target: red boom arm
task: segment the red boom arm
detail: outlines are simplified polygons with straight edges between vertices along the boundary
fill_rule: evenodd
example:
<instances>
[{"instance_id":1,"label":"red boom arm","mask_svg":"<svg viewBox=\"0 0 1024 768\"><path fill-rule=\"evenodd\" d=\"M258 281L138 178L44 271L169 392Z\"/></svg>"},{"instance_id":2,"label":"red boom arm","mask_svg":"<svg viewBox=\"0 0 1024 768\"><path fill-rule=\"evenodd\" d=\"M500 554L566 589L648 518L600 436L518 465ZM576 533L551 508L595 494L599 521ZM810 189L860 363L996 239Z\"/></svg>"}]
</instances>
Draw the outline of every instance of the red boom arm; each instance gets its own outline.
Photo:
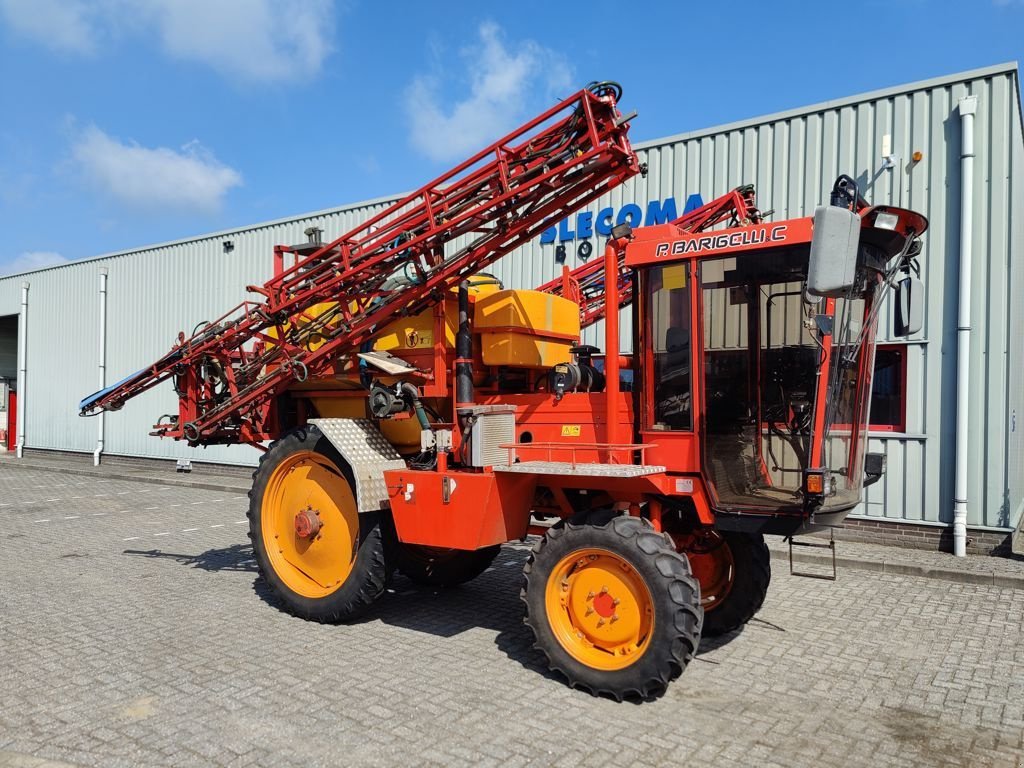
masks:
<instances>
[{"instance_id":1,"label":"red boom arm","mask_svg":"<svg viewBox=\"0 0 1024 768\"><path fill-rule=\"evenodd\" d=\"M323 374L342 357L355 353L394 317L414 315L437 303L465 277L477 272L537 235L547 221L568 215L641 171L627 138L628 122L615 107L621 91L612 84L595 84L564 100L483 151L351 231L303 257L295 248L277 247L276 254L296 253L296 263L260 287L249 287L264 298L243 303L186 340L181 333L176 348L149 367L81 402L82 415L119 408L126 400L171 377L179 397L179 416L157 426L154 434L187 440L190 444L257 443L274 435L270 415L274 400L294 382ZM335 304L324 312L313 308L327 301Z\"/></svg>"}]
</instances>

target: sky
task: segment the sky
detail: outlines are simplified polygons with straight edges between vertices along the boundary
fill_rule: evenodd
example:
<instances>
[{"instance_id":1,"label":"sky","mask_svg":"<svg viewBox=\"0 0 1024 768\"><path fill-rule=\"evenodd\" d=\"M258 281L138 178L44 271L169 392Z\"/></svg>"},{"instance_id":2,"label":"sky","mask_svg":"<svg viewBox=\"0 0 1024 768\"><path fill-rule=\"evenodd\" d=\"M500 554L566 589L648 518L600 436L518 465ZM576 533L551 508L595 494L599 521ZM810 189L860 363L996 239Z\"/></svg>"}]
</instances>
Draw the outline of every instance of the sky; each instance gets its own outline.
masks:
<instances>
[{"instance_id":1,"label":"sky","mask_svg":"<svg viewBox=\"0 0 1024 768\"><path fill-rule=\"evenodd\" d=\"M630 133L634 143L896 85L1018 59L1024 54L1024 0L865 0L848 4L817 2L605 2L379 2L350 0L0 0L0 275L343 205L415 189L591 80L618 80L624 87L623 109L640 111Z\"/></svg>"}]
</instances>

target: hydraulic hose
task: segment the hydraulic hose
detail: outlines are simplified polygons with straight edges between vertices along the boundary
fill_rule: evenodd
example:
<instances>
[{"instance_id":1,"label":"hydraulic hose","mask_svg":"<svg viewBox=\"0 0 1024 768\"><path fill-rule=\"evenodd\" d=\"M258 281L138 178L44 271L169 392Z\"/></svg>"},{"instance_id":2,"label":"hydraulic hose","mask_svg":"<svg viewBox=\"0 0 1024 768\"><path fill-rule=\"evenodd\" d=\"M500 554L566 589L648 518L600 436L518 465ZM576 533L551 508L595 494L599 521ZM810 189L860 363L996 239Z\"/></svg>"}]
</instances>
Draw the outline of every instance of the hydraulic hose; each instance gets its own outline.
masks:
<instances>
[{"instance_id":1,"label":"hydraulic hose","mask_svg":"<svg viewBox=\"0 0 1024 768\"><path fill-rule=\"evenodd\" d=\"M414 385L407 383L403 383L401 388L403 393L407 395L420 426L422 430L430 430L431 426L424 408L419 398L418 391Z\"/></svg>"}]
</instances>

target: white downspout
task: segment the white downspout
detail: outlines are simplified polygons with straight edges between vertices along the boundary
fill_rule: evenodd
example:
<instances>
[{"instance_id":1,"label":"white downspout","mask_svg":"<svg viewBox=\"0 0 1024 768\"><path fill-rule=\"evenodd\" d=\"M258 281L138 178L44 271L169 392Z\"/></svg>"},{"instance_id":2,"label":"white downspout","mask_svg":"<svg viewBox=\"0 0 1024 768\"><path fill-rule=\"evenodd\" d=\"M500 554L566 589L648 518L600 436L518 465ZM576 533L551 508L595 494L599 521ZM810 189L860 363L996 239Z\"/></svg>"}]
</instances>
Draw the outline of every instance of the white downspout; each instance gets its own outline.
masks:
<instances>
[{"instance_id":1,"label":"white downspout","mask_svg":"<svg viewBox=\"0 0 1024 768\"><path fill-rule=\"evenodd\" d=\"M957 368L955 470L953 539L954 556L961 557L966 555L968 505L968 467L970 346L971 294L973 218L974 119L977 103L977 96L969 96L958 101L961 125L961 189L958 316L957 331Z\"/></svg>"},{"instance_id":2,"label":"white downspout","mask_svg":"<svg viewBox=\"0 0 1024 768\"><path fill-rule=\"evenodd\" d=\"M23 457L25 441L26 406L27 399L26 395L27 325L29 282L22 282L22 295L19 322L17 393L17 432L16 455L19 459Z\"/></svg>"},{"instance_id":3,"label":"white downspout","mask_svg":"<svg viewBox=\"0 0 1024 768\"><path fill-rule=\"evenodd\" d=\"M106 320L107 286L108 268L100 268L100 317L99 368L99 391L105 387L106 350ZM100 465L100 459L104 446L104 435L105 411L101 410L98 416L98 435L96 448L93 455L95 467Z\"/></svg>"}]
</instances>

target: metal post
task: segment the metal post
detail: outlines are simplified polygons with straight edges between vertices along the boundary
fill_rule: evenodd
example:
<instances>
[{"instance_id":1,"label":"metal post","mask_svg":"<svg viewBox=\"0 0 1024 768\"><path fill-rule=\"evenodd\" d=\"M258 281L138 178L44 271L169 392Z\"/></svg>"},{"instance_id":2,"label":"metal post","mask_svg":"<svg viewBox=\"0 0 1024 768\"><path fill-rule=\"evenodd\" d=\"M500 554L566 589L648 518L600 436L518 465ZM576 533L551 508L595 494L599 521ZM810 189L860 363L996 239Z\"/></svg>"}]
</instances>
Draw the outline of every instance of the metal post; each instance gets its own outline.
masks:
<instances>
[{"instance_id":1,"label":"metal post","mask_svg":"<svg viewBox=\"0 0 1024 768\"><path fill-rule=\"evenodd\" d=\"M27 355L27 331L29 282L22 282L22 291L21 308L19 317L18 362L17 389L18 387L17 434L16 455L20 460L23 456L25 441L25 426L27 418L27 393L26 389Z\"/></svg>"},{"instance_id":2,"label":"metal post","mask_svg":"<svg viewBox=\"0 0 1024 768\"><path fill-rule=\"evenodd\" d=\"M100 317L99 340L99 390L105 389L106 347L107 285L108 268L100 268L100 302L99 313ZM101 410L98 416L98 431L97 444L94 454L94 465L99 467L100 457L104 448L105 411Z\"/></svg>"}]
</instances>

